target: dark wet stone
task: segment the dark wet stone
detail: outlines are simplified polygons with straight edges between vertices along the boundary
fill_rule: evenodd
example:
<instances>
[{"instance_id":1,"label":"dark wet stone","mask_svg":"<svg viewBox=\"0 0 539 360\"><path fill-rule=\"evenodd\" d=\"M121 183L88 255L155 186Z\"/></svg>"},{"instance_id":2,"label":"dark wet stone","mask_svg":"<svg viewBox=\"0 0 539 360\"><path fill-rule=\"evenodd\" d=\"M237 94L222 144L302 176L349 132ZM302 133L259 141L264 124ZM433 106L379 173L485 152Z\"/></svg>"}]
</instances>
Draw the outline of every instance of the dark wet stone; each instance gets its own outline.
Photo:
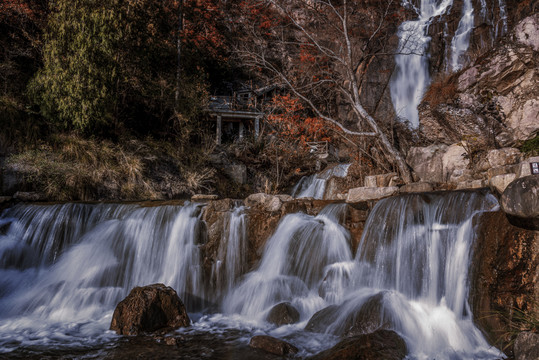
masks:
<instances>
[{"instance_id":1,"label":"dark wet stone","mask_svg":"<svg viewBox=\"0 0 539 360\"><path fill-rule=\"evenodd\" d=\"M266 319L269 322L278 326L296 323L299 321L300 317L299 311L288 302L284 302L277 305L272 308L269 313Z\"/></svg>"},{"instance_id":2,"label":"dark wet stone","mask_svg":"<svg viewBox=\"0 0 539 360\"><path fill-rule=\"evenodd\" d=\"M161 331L167 331L182 327L189 326L190 320L183 304L175 290L162 284L154 284L147 286L134 288L127 297L118 304L114 312L110 329L115 330L118 334L127 335L138 335L142 333Z\"/></svg>"},{"instance_id":3,"label":"dark wet stone","mask_svg":"<svg viewBox=\"0 0 539 360\"><path fill-rule=\"evenodd\" d=\"M379 330L373 333L356 336L343 340L333 347L318 354L310 358L310 360L399 360L405 358L408 352L405 342L396 332L389 330Z\"/></svg>"},{"instance_id":4,"label":"dark wet stone","mask_svg":"<svg viewBox=\"0 0 539 360\"><path fill-rule=\"evenodd\" d=\"M279 355L284 356L282 355L294 354L298 352L298 349L294 346L282 340L270 336L262 335L251 337L249 345L250 347L263 350L272 354Z\"/></svg>"}]
</instances>

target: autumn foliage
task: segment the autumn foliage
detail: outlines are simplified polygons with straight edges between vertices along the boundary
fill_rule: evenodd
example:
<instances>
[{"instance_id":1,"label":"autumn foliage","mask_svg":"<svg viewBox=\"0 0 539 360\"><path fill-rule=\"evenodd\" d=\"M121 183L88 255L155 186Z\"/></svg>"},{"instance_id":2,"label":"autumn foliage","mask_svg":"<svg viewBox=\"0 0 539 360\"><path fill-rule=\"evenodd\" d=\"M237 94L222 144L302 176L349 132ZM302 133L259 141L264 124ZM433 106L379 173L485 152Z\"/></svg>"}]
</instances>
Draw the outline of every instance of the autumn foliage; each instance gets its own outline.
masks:
<instances>
[{"instance_id":1,"label":"autumn foliage","mask_svg":"<svg viewBox=\"0 0 539 360\"><path fill-rule=\"evenodd\" d=\"M320 118L304 115L307 113L305 108L298 98L289 95L275 95L272 100L270 108L270 112L267 119L273 129L272 133L289 141L295 142L304 146L307 142L318 141L332 141L331 133L336 129Z\"/></svg>"}]
</instances>

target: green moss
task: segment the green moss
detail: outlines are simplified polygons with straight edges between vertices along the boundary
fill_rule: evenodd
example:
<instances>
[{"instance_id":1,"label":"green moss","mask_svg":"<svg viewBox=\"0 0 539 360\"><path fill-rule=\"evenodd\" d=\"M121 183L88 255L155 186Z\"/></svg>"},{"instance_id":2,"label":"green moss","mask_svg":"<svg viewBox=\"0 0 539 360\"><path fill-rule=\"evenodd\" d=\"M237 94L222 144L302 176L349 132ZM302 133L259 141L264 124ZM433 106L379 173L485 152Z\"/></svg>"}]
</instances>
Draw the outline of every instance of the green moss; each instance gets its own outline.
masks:
<instances>
[{"instance_id":1,"label":"green moss","mask_svg":"<svg viewBox=\"0 0 539 360\"><path fill-rule=\"evenodd\" d=\"M524 142L519 148L521 152L529 156L535 156L539 155L539 134L533 138Z\"/></svg>"}]
</instances>

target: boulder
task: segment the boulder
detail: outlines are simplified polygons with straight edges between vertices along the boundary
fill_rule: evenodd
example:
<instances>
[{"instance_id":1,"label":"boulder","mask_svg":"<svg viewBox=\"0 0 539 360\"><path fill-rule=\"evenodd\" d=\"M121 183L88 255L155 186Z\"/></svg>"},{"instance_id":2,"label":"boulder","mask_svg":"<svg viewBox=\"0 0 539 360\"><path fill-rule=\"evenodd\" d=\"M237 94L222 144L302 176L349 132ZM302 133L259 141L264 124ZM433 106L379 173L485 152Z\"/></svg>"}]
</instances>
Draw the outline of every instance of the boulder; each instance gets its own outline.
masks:
<instances>
[{"instance_id":1,"label":"boulder","mask_svg":"<svg viewBox=\"0 0 539 360\"><path fill-rule=\"evenodd\" d=\"M369 334L360 335L343 340L333 347L318 354L310 358L310 360L391 360L404 359L408 352L405 341L396 332L389 330L379 330Z\"/></svg>"},{"instance_id":2,"label":"boulder","mask_svg":"<svg viewBox=\"0 0 539 360\"><path fill-rule=\"evenodd\" d=\"M500 149L496 149L490 150L487 154L487 160L491 167L498 167L508 165L512 165L518 163L520 160L521 154L519 150L515 148L504 148Z\"/></svg>"},{"instance_id":3,"label":"boulder","mask_svg":"<svg viewBox=\"0 0 539 360\"><path fill-rule=\"evenodd\" d=\"M399 192L402 193L412 193L425 192L429 192L434 190L434 188L432 184L428 182L415 182L417 183L413 183L407 184L399 188Z\"/></svg>"},{"instance_id":4,"label":"boulder","mask_svg":"<svg viewBox=\"0 0 539 360\"><path fill-rule=\"evenodd\" d=\"M507 215L510 222L514 225L525 228L535 230L539 230L539 175L530 175L515 180L509 184L503 193L501 199L501 206L503 210Z\"/></svg>"},{"instance_id":5,"label":"boulder","mask_svg":"<svg viewBox=\"0 0 539 360\"><path fill-rule=\"evenodd\" d=\"M514 345L514 350L515 360L534 360L539 359L539 334L528 331L526 332L522 332L516 337Z\"/></svg>"},{"instance_id":6,"label":"boulder","mask_svg":"<svg viewBox=\"0 0 539 360\"><path fill-rule=\"evenodd\" d=\"M426 147L412 147L409 151L407 155L406 161L412 168L421 181L438 183L443 181L443 168L442 159L443 155L447 149L447 145L433 145Z\"/></svg>"},{"instance_id":7,"label":"boulder","mask_svg":"<svg viewBox=\"0 0 539 360\"><path fill-rule=\"evenodd\" d=\"M471 172L469 168L470 161L467 157L467 153L461 142L448 147L446 152L442 155L443 180L452 183L456 183L470 180Z\"/></svg>"},{"instance_id":8,"label":"boulder","mask_svg":"<svg viewBox=\"0 0 539 360\"><path fill-rule=\"evenodd\" d=\"M398 187L361 187L357 188L349 189L348 194L346 200L347 203L354 203L366 201L375 200L381 199L398 193L399 189Z\"/></svg>"},{"instance_id":9,"label":"boulder","mask_svg":"<svg viewBox=\"0 0 539 360\"><path fill-rule=\"evenodd\" d=\"M516 41L524 45L528 46L532 48L536 51L539 51L539 15L535 13L535 15L524 18L521 22L516 25L514 33Z\"/></svg>"},{"instance_id":10,"label":"boulder","mask_svg":"<svg viewBox=\"0 0 539 360\"><path fill-rule=\"evenodd\" d=\"M114 312L110 328L121 335L137 335L148 332L163 331L167 331L181 327L189 326L190 320L187 314L185 307L177 294L175 290L162 284L154 284L146 286L133 288L127 297L118 304Z\"/></svg>"},{"instance_id":11,"label":"boulder","mask_svg":"<svg viewBox=\"0 0 539 360\"><path fill-rule=\"evenodd\" d=\"M278 326L286 325L296 323L300 320L300 314L296 308L292 306L289 302L285 302L274 306L270 311L266 319L269 322Z\"/></svg>"},{"instance_id":12,"label":"boulder","mask_svg":"<svg viewBox=\"0 0 539 360\"><path fill-rule=\"evenodd\" d=\"M488 169L486 173L487 175L487 179L491 180L490 179L495 176L509 174L514 173L512 174L517 174L519 168L519 164L515 164L517 165L508 165L490 168Z\"/></svg>"},{"instance_id":13,"label":"boulder","mask_svg":"<svg viewBox=\"0 0 539 360\"><path fill-rule=\"evenodd\" d=\"M284 341L270 336L264 335L258 335L251 338L249 345L250 347L262 350L273 354L282 356L290 354L295 354L299 351L296 347Z\"/></svg>"},{"instance_id":14,"label":"boulder","mask_svg":"<svg viewBox=\"0 0 539 360\"><path fill-rule=\"evenodd\" d=\"M386 173L388 174L383 174L366 176L365 179L365 187L387 187L392 180L393 178L397 177L397 173Z\"/></svg>"},{"instance_id":15,"label":"boulder","mask_svg":"<svg viewBox=\"0 0 539 360\"><path fill-rule=\"evenodd\" d=\"M489 181L489 185L492 191L499 192L497 193L502 194L509 184L516 178L516 174L512 173L508 174L505 174L493 176Z\"/></svg>"},{"instance_id":16,"label":"boulder","mask_svg":"<svg viewBox=\"0 0 539 360\"><path fill-rule=\"evenodd\" d=\"M369 298L369 299L362 304L343 321L336 323L335 322L342 312L342 308L350 308L349 302L340 306L332 305L319 311L312 316L305 328L306 331L321 333L329 333L340 336L347 337L370 333L382 329L388 329L391 325L391 319L384 315L384 300L385 292L381 292Z\"/></svg>"},{"instance_id":17,"label":"boulder","mask_svg":"<svg viewBox=\"0 0 539 360\"><path fill-rule=\"evenodd\" d=\"M251 207L256 206L261 207L265 210L271 212L279 211L283 203L284 202L292 200L292 197L288 195L273 195L262 193L256 193L248 196L244 201L245 205Z\"/></svg>"}]
</instances>

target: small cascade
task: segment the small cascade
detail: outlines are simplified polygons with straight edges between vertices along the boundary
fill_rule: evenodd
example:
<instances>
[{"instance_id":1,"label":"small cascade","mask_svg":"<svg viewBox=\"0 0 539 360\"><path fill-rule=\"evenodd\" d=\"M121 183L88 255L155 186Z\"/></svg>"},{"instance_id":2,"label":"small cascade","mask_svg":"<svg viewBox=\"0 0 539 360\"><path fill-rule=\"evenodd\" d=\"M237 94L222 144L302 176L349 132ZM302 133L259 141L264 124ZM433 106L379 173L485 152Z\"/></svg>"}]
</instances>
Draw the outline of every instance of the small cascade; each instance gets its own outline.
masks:
<instances>
[{"instance_id":1,"label":"small cascade","mask_svg":"<svg viewBox=\"0 0 539 360\"><path fill-rule=\"evenodd\" d=\"M500 19L496 22L495 27L495 32L494 37L495 39L502 36L506 34L508 30L508 24L507 13L506 4L504 0L498 0L499 10L499 15Z\"/></svg>"},{"instance_id":2,"label":"small cascade","mask_svg":"<svg viewBox=\"0 0 539 360\"><path fill-rule=\"evenodd\" d=\"M303 318L309 316L323 304L323 300L318 293L320 285L331 268L352 260L349 242L349 234L339 223L346 205L329 205L316 217L310 216L300 213L287 215L280 223L273 236L268 240L258 269L247 275L245 279L228 295L223 304L224 312L231 314L238 313L247 317L262 321L271 307L281 302L288 301L298 308Z\"/></svg>"},{"instance_id":3,"label":"small cascade","mask_svg":"<svg viewBox=\"0 0 539 360\"><path fill-rule=\"evenodd\" d=\"M238 278L246 271L247 261L246 257L247 253L247 217L244 206L238 206L231 212L226 219L224 229L218 251L217 258L212 268L212 278L215 283L216 292L219 297L228 292L235 284Z\"/></svg>"},{"instance_id":4,"label":"small cascade","mask_svg":"<svg viewBox=\"0 0 539 360\"><path fill-rule=\"evenodd\" d=\"M395 111L398 116L409 121L414 128L419 127L419 117L417 108L430 82L430 78L428 62L428 49L430 38L427 34L428 27L434 18L444 14L451 8L453 0L421 0L419 8L415 7L411 0L402 0L403 5L413 9L418 16L417 20L402 22L398 32L399 41L398 52L395 58L396 68L390 84L391 96Z\"/></svg>"},{"instance_id":5,"label":"small cascade","mask_svg":"<svg viewBox=\"0 0 539 360\"><path fill-rule=\"evenodd\" d=\"M462 56L468 49L471 35L474 25L474 10L471 0L465 0L463 5L462 16L455 34L451 43L451 58L450 62L452 71L454 72L460 70L463 65Z\"/></svg>"},{"instance_id":6,"label":"small cascade","mask_svg":"<svg viewBox=\"0 0 539 360\"><path fill-rule=\"evenodd\" d=\"M351 164L340 164L316 174L306 177L302 177L298 183L294 187L292 191L291 196L295 198L305 198L324 199L327 181L332 177L346 177Z\"/></svg>"},{"instance_id":7,"label":"small cascade","mask_svg":"<svg viewBox=\"0 0 539 360\"><path fill-rule=\"evenodd\" d=\"M71 334L105 336L102 329L108 327L112 310L116 305L133 287L161 282L173 287L180 294L192 294L201 298L205 297L201 260L197 244L201 237L201 205L142 207L136 205L87 204L46 205L18 205L3 214L2 220L8 230L0 238L0 295L1 321L0 352L7 351L12 344L19 344L18 334L25 333L25 342L70 343ZM78 344L80 340L72 339L72 344Z\"/></svg>"}]
</instances>

